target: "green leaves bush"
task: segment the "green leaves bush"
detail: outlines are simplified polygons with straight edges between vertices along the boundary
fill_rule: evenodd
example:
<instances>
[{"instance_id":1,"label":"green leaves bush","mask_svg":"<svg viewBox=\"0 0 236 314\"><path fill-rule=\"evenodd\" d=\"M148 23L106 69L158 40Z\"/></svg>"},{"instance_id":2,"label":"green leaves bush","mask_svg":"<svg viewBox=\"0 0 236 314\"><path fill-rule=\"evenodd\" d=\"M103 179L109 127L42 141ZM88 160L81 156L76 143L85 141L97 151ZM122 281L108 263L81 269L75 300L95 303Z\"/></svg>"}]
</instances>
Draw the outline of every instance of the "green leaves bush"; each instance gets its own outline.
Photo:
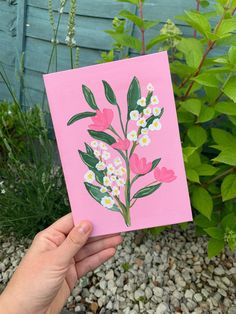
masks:
<instances>
[{"instance_id":1,"label":"green leaves bush","mask_svg":"<svg viewBox=\"0 0 236 314\"><path fill-rule=\"evenodd\" d=\"M136 17L127 11L120 12L121 19L116 18L111 31L107 31L115 41L113 51L106 54L114 58L118 49L121 57L127 57L126 52L128 47L134 49L137 54L144 54L148 52L163 49L168 50L182 143L184 159L196 229L198 234L204 234L209 237L208 248L209 257L219 254L226 244L233 252L236 248L236 33L236 19L234 15L236 10L236 0L216 0L210 11L204 12L204 8L209 6L209 1L199 1L201 10L185 11L183 15L175 18L193 28L193 35L190 39L182 36L182 32L169 20L160 32L146 44L145 37L145 29L143 11L144 1L127 1L137 7L138 16ZM128 20L134 23L140 30L141 38L134 38L126 32L125 23ZM154 228L151 233L158 234L164 229ZM154 27L158 21L150 21L150 27ZM114 36L118 31L120 36ZM225 51L222 55L222 49L222 45Z\"/></svg>"}]
</instances>

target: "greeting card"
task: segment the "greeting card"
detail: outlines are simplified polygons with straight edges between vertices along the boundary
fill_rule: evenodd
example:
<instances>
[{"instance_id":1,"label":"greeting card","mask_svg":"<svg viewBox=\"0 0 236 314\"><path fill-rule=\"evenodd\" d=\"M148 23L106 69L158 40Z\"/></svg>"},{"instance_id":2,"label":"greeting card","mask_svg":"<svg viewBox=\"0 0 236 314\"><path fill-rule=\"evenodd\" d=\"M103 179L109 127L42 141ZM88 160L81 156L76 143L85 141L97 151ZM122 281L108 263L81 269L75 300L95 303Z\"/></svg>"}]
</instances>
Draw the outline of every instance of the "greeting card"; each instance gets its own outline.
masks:
<instances>
[{"instance_id":1,"label":"greeting card","mask_svg":"<svg viewBox=\"0 0 236 314\"><path fill-rule=\"evenodd\" d=\"M75 224L84 219L92 221L94 225L93 236L178 223L192 220L191 209L183 160L167 53L161 52L149 55L50 74L44 76L47 94L61 160L73 216Z\"/></svg>"}]
</instances>

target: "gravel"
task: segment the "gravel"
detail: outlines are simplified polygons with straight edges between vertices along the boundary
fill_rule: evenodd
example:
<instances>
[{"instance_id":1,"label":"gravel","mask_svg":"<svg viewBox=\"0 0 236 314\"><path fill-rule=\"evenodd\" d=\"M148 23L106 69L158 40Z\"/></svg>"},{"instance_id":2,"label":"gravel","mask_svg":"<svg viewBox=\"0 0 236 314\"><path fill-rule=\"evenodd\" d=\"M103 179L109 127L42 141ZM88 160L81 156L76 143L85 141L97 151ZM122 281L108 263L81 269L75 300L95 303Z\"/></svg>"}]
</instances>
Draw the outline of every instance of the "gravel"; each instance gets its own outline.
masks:
<instances>
[{"instance_id":1,"label":"gravel","mask_svg":"<svg viewBox=\"0 0 236 314\"><path fill-rule=\"evenodd\" d=\"M236 314L236 263L235 256L226 250L221 255L210 260L207 257L207 243L204 237L195 237L194 232L191 228L184 232L177 228L163 233L157 237L146 235L142 231L125 233L123 245L119 246L116 256L93 272L88 273L86 277L82 278L69 297L63 313L93 314L100 313L111 314L115 313L134 314L142 313L153 314L191 313L196 314L204 314L209 313L218 314L223 313ZM0 234L0 291L3 290L25 253L26 249L30 244L30 240L24 239L17 241L12 234L6 238Z\"/></svg>"}]
</instances>

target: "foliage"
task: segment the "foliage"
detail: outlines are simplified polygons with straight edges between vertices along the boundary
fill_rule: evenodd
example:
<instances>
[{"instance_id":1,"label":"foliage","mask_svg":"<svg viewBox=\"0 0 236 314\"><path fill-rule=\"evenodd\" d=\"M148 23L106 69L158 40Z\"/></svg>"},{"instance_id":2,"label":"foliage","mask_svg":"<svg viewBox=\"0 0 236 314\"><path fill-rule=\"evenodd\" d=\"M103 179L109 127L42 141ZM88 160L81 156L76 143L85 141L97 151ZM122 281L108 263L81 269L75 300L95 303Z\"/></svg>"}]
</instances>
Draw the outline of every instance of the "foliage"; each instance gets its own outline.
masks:
<instances>
[{"instance_id":1,"label":"foliage","mask_svg":"<svg viewBox=\"0 0 236 314\"><path fill-rule=\"evenodd\" d=\"M2 161L0 175L0 226L1 230L7 233L9 229L14 231L17 235L33 236L38 232L69 211L65 185L61 168L55 164L55 152L54 141L49 139L45 121L45 117L40 109L36 107L30 110L23 112L16 103L11 105L5 103L0 104L1 112L1 117L3 126L0 130Z\"/></svg>"},{"instance_id":2,"label":"foliage","mask_svg":"<svg viewBox=\"0 0 236 314\"><path fill-rule=\"evenodd\" d=\"M193 28L193 37L185 38L172 22L168 21L159 34L146 43L145 38L147 26L154 27L158 21L146 21L143 16L143 7L145 1L128 0L124 1L132 4L137 7L139 14L136 18L131 12L125 11L120 12L120 16L134 23L140 30L140 38L134 38L123 25L124 21L117 19L114 28L108 32L115 41L113 52L118 48L125 53L119 55L126 58L130 48L140 55L147 52L164 49L168 50L179 124L183 149L183 155L196 228L199 234L209 235L208 250L209 257L219 254L226 244L233 252L236 247L236 115L236 36L236 18L234 14L236 10L236 0L216 0L210 11L203 10L209 5L208 1L197 1L197 10L185 11L183 15L176 18ZM117 28L119 20L122 27L119 34ZM157 234L163 229L157 228ZM227 47L222 54L222 47ZM155 234L155 228L151 232ZM107 55L111 55L110 51Z\"/></svg>"}]
</instances>

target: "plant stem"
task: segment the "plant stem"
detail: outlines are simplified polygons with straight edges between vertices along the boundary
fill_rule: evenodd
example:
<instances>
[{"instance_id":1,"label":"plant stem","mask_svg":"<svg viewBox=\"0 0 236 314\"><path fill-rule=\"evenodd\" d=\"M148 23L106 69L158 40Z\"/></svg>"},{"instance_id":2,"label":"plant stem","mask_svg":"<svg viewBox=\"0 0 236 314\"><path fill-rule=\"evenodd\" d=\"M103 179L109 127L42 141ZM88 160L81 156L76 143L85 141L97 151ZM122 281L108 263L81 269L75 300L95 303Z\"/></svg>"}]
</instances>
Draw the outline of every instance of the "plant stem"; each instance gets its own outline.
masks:
<instances>
[{"instance_id":1,"label":"plant stem","mask_svg":"<svg viewBox=\"0 0 236 314\"><path fill-rule=\"evenodd\" d=\"M120 139L123 139L121 137L112 126L111 124L110 127L108 129L112 132Z\"/></svg>"},{"instance_id":2,"label":"plant stem","mask_svg":"<svg viewBox=\"0 0 236 314\"><path fill-rule=\"evenodd\" d=\"M71 69L75 68L74 67L73 58L73 49L74 48L70 47L70 57Z\"/></svg>"},{"instance_id":3,"label":"plant stem","mask_svg":"<svg viewBox=\"0 0 236 314\"><path fill-rule=\"evenodd\" d=\"M200 0L196 0L196 11L199 12L200 10ZM194 31L194 35L193 35L195 39L197 37L197 33L195 29Z\"/></svg>"},{"instance_id":4,"label":"plant stem","mask_svg":"<svg viewBox=\"0 0 236 314\"><path fill-rule=\"evenodd\" d=\"M206 182L207 185L211 184L212 183L213 183L219 179L220 179L228 174L229 174L236 171L236 167L234 167L229 169L228 169L223 172L212 179Z\"/></svg>"},{"instance_id":5,"label":"plant stem","mask_svg":"<svg viewBox=\"0 0 236 314\"><path fill-rule=\"evenodd\" d=\"M146 54L145 41L145 30L143 26L140 28L141 34L141 38L142 44L141 55L145 55ZM139 3L139 11L140 17L144 23L143 10L143 4L142 0L140 0Z\"/></svg>"},{"instance_id":6,"label":"plant stem","mask_svg":"<svg viewBox=\"0 0 236 314\"><path fill-rule=\"evenodd\" d=\"M117 103L117 107L119 115L120 122L123 134L126 139L126 133L124 127L124 125L122 119L121 110L119 105Z\"/></svg>"}]
</instances>

